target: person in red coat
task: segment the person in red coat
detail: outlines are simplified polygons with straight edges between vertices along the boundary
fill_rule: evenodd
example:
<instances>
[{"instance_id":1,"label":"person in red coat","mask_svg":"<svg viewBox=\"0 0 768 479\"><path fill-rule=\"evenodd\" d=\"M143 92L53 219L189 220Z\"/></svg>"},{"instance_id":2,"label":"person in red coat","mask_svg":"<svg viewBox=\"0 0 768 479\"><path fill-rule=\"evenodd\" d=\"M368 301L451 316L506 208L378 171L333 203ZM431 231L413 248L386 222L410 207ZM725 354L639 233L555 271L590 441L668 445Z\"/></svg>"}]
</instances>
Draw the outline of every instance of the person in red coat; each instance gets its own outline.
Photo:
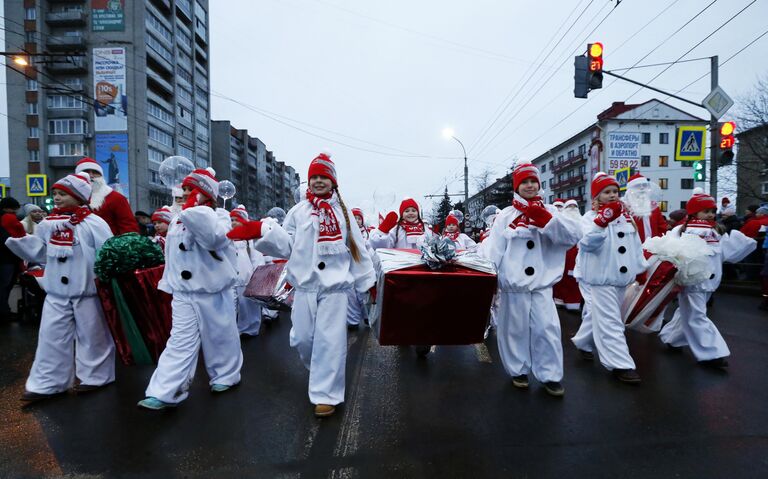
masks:
<instances>
[{"instance_id":1,"label":"person in red coat","mask_svg":"<svg viewBox=\"0 0 768 479\"><path fill-rule=\"evenodd\" d=\"M628 206L632 214L633 219L636 225L641 244L649 237L657 237L662 236L667 232L669 225L658 207L653 200L654 193L653 191L655 184L645 177L637 173L630 178L627 187L627 191L623 200Z\"/></svg>"},{"instance_id":2,"label":"person in red coat","mask_svg":"<svg viewBox=\"0 0 768 479\"><path fill-rule=\"evenodd\" d=\"M757 238L759 232L763 231L764 232L768 226L768 207L762 206L755 211L754 218L746 222L739 231L749 238Z\"/></svg>"},{"instance_id":3,"label":"person in red coat","mask_svg":"<svg viewBox=\"0 0 768 479\"><path fill-rule=\"evenodd\" d=\"M115 236L131 232L139 232L138 224L127 200L124 196L107 185L103 175L103 169L97 161L89 157L85 157L76 163L76 173L86 172L90 177L92 182L92 195L90 201L90 207L93 212L106 221Z\"/></svg>"},{"instance_id":4,"label":"person in red coat","mask_svg":"<svg viewBox=\"0 0 768 479\"><path fill-rule=\"evenodd\" d=\"M569 311L580 311L583 299L577 282L573 275L573 271L575 267L578 250L578 246L574 246L566 252L564 273L560 281L553 286L553 295L556 305L562 306ZM577 201L572 198L563 203L563 208L560 214L573 215L580 220L581 216Z\"/></svg>"}]
</instances>

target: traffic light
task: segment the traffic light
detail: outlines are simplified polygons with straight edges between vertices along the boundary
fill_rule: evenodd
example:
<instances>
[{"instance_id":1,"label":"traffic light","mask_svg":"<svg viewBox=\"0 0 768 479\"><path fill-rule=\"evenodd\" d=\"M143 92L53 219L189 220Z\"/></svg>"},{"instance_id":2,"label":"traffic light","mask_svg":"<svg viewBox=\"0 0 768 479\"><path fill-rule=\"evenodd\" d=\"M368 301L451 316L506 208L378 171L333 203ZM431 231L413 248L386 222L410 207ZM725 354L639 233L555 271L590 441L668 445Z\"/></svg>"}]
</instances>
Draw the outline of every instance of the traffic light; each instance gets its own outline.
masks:
<instances>
[{"instance_id":1,"label":"traffic light","mask_svg":"<svg viewBox=\"0 0 768 479\"><path fill-rule=\"evenodd\" d=\"M574 96L577 98L587 98L589 91L602 88L603 72L603 47L602 43L596 42L587 45L587 55L582 55L574 57Z\"/></svg>"},{"instance_id":2,"label":"traffic light","mask_svg":"<svg viewBox=\"0 0 768 479\"><path fill-rule=\"evenodd\" d=\"M603 72L603 44L598 42L594 43L588 44L588 48L589 74L590 72L589 81L589 86L590 90L598 89L602 88Z\"/></svg>"},{"instance_id":3,"label":"traffic light","mask_svg":"<svg viewBox=\"0 0 768 479\"><path fill-rule=\"evenodd\" d=\"M693 173L693 178L695 182L702 182L706 180L706 176L705 163L704 161L692 161Z\"/></svg>"},{"instance_id":4,"label":"traffic light","mask_svg":"<svg viewBox=\"0 0 768 479\"><path fill-rule=\"evenodd\" d=\"M54 205L53 202L53 198L51 197L46 197L44 201L45 207L48 211L51 211L52 210Z\"/></svg>"},{"instance_id":5,"label":"traffic light","mask_svg":"<svg viewBox=\"0 0 768 479\"><path fill-rule=\"evenodd\" d=\"M730 165L733 161L734 157L733 148L735 141L734 134L736 126L735 122L729 121L720 124L720 141L719 150L720 148L718 165L721 166Z\"/></svg>"}]
</instances>

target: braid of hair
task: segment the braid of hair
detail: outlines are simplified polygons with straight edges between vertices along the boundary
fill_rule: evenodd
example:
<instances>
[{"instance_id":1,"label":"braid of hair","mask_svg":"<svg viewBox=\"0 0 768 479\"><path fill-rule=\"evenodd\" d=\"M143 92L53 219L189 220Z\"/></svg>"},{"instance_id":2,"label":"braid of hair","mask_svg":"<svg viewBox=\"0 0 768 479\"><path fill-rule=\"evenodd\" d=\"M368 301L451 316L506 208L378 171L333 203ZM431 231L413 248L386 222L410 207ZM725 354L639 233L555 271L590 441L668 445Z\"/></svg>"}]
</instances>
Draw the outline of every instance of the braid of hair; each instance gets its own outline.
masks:
<instances>
[{"instance_id":1,"label":"braid of hair","mask_svg":"<svg viewBox=\"0 0 768 479\"><path fill-rule=\"evenodd\" d=\"M334 188L338 198L342 210L346 225L348 237L347 238L347 245L350 251L351 256L355 262L360 262L360 252L355 242L352 238L352 234L351 225L348 212L344 202L338 190L338 188Z\"/></svg>"}]
</instances>

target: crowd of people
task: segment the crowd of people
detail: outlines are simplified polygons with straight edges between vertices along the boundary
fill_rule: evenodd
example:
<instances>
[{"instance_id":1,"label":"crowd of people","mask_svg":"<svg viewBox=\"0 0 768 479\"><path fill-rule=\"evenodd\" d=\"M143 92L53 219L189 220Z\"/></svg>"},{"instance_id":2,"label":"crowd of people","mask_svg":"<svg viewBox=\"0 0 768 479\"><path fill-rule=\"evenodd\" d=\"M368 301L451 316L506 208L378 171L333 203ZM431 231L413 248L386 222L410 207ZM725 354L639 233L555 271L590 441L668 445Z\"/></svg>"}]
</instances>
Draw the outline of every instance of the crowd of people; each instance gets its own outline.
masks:
<instances>
[{"instance_id":1,"label":"crowd of people","mask_svg":"<svg viewBox=\"0 0 768 479\"><path fill-rule=\"evenodd\" d=\"M444 230L436 232L423 220L418 203L409 197L375 226L367 226L361 209L348 207L341 196L335 164L327 154L320 154L310 162L305 197L286 214L253 219L242 205L228 211L218 206L219 183L212 169L195 169L173 191L174 203L151 213L132 213L125 198L105 184L100 166L88 157L79 162L74 173L59 180L52 187L55 208L48 217L40 208L29 208L23 222L17 217L18 203L8 198L2 200L0 268L4 298L22 261L44 267L42 286L46 293L36 353L22 400L31 404L74 389L78 394L96 390L115 381L115 347L96 292L94 265L99 248L114 235L139 232L150 236L164 251L165 265L158 289L172 296L170 336L138 406L152 410L171 409L187 399L201 349L211 392L221 394L240 384L243 358L239 336L259 334L262 319L275 315L245 295L246 286L257 268L270 263L285 262L286 280L293 289L290 341L309 373L308 396L317 417L330 416L345 399L347 332L366 322L368 305L377 300L377 250L384 248L418 248L436 236L450 239L457 248L485 258L496 266L498 290L488 315L495 330L500 359L515 388L530 388L530 374L553 396L563 396L563 350L557 304L581 311L582 323L572 341L584 360L598 359L620 382L637 383L641 380L626 341L622 307L631 284L648 281L651 239L665 237L664 248L682 241L697 245L691 257L705 260L707 276L681 269L678 274L687 278L678 295L679 306L658 337L671 348L689 347L702 366L727 368L728 346L707 314L707 300L720 284L723 261L739 261L756 248L755 236L768 224L768 208L755 208L754 218L739 228L718 225L715 199L697 190L671 225L647 196L648 179L635 174L622 200L616 178L600 172L593 178L591 189L592 207L582 215L574 201L544 204L538 168L522 161L513 168L513 204L492 213L477 242L461 232L461 218L448 216ZM723 222L732 216L723 211Z\"/></svg>"}]
</instances>

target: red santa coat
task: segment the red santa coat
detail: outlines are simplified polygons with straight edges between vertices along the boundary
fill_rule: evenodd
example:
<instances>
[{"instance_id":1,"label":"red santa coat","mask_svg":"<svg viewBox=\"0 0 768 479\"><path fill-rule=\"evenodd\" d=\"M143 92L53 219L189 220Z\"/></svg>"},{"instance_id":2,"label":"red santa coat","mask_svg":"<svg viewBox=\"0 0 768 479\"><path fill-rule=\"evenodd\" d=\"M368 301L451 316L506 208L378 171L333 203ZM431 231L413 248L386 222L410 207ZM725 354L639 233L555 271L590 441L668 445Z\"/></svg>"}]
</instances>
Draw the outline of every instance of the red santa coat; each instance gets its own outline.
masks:
<instances>
[{"instance_id":1,"label":"red santa coat","mask_svg":"<svg viewBox=\"0 0 768 479\"><path fill-rule=\"evenodd\" d=\"M641 244L647 239L646 232L649 228L651 232L650 237L659 237L664 235L668 229L668 224L658 207L657 207L652 210L650 215L646 217L632 216L637 226L637 230Z\"/></svg>"},{"instance_id":2,"label":"red santa coat","mask_svg":"<svg viewBox=\"0 0 768 479\"><path fill-rule=\"evenodd\" d=\"M127 200L123 195L115 191L111 191L104 199L102 204L98 208L94 208L94 212L107 223L115 236L126 233L133 232L138 233L139 229L138 224Z\"/></svg>"},{"instance_id":3,"label":"red santa coat","mask_svg":"<svg viewBox=\"0 0 768 479\"><path fill-rule=\"evenodd\" d=\"M578 246L574 246L567 251L565 258L565 269L561 280L553 286L553 294L556 304L563 305L570 310L576 310L581 306L582 298L576 279L573 276L573 271L575 267L578 250Z\"/></svg>"}]
</instances>

